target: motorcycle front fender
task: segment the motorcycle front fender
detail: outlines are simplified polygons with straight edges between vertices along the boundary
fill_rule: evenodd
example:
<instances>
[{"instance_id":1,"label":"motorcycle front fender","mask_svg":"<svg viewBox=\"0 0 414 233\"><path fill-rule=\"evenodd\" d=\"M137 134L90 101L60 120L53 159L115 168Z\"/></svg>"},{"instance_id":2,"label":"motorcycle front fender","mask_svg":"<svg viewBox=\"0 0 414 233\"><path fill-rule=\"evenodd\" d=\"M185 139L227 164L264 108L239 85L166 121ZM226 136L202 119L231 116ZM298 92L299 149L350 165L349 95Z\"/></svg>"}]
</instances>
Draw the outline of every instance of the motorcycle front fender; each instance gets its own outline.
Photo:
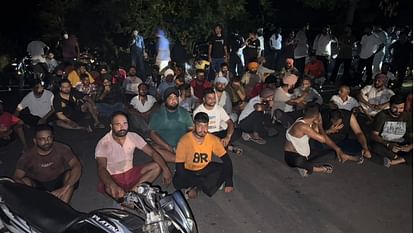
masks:
<instances>
[{"instance_id":1,"label":"motorcycle front fender","mask_svg":"<svg viewBox=\"0 0 414 233\"><path fill-rule=\"evenodd\" d=\"M180 191L176 191L172 194L168 195L164 197L160 200L160 206L164 211L166 215L174 224L177 227L184 233L196 233L198 232L195 220L190 208L186 200L183 195Z\"/></svg>"}]
</instances>

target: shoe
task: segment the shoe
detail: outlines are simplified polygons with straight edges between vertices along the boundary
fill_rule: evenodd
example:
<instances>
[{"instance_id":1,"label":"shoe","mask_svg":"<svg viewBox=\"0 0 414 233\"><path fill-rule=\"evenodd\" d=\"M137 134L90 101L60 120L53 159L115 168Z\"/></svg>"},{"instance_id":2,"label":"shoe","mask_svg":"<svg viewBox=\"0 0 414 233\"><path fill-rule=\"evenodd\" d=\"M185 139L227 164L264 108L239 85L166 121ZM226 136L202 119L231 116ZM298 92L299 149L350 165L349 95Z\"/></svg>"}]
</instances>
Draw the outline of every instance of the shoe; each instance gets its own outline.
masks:
<instances>
[{"instance_id":1,"label":"shoe","mask_svg":"<svg viewBox=\"0 0 414 233\"><path fill-rule=\"evenodd\" d=\"M326 169L325 170L323 173L325 174L329 174L333 173L333 165L328 163L326 163L321 166Z\"/></svg>"},{"instance_id":2,"label":"shoe","mask_svg":"<svg viewBox=\"0 0 414 233\"><path fill-rule=\"evenodd\" d=\"M391 160L389 158L385 157L384 160L384 167L389 168L391 165Z\"/></svg>"},{"instance_id":3,"label":"shoe","mask_svg":"<svg viewBox=\"0 0 414 233\"><path fill-rule=\"evenodd\" d=\"M360 165L363 164L364 160L364 156L363 156L359 157L359 158L356 163Z\"/></svg>"},{"instance_id":4,"label":"shoe","mask_svg":"<svg viewBox=\"0 0 414 233\"><path fill-rule=\"evenodd\" d=\"M250 134L243 132L242 133L242 139L245 141L250 141L251 137Z\"/></svg>"},{"instance_id":5,"label":"shoe","mask_svg":"<svg viewBox=\"0 0 414 233\"><path fill-rule=\"evenodd\" d=\"M266 140L263 139L263 138L257 137L259 138L251 138L250 141L252 141L258 144L262 145L266 144Z\"/></svg>"},{"instance_id":6,"label":"shoe","mask_svg":"<svg viewBox=\"0 0 414 233\"><path fill-rule=\"evenodd\" d=\"M237 146L232 145L231 144L228 148L230 152L232 152L239 156L243 154L243 149Z\"/></svg>"}]
</instances>

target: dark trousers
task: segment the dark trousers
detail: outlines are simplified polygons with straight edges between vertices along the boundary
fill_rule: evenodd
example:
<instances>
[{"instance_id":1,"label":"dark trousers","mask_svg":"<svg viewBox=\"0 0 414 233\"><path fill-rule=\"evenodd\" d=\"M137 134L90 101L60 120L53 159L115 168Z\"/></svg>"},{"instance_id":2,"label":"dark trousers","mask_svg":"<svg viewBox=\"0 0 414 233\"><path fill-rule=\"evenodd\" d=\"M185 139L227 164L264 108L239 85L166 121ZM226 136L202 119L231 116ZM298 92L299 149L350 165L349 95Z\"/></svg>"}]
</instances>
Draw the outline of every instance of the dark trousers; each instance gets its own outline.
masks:
<instances>
[{"instance_id":1,"label":"dark trousers","mask_svg":"<svg viewBox=\"0 0 414 233\"><path fill-rule=\"evenodd\" d=\"M308 174L312 174L313 172L314 163L312 161L314 158L311 153L307 158L297 153L288 151L284 151L285 157L285 162L286 162L288 166L298 168L306 169L308 173Z\"/></svg>"},{"instance_id":2,"label":"dark trousers","mask_svg":"<svg viewBox=\"0 0 414 233\"><path fill-rule=\"evenodd\" d=\"M219 188L223 184L225 180L224 176L223 164L215 162L210 162L205 168L199 171L195 171L185 170L181 173L176 172L173 178L173 184L176 189L183 189L187 188L196 187L201 190L207 195L211 197Z\"/></svg>"},{"instance_id":3,"label":"dark trousers","mask_svg":"<svg viewBox=\"0 0 414 233\"><path fill-rule=\"evenodd\" d=\"M306 57L302 57L304 58L295 59L294 61L296 62L294 62L295 66L298 70L301 76L302 75L304 74L304 70L305 66Z\"/></svg>"},{"instance_id":4,"label":"dark trousers","mask_svg":"<svg viewBox=\"0 0 414 233\"><path fill-rule=\"evenodd\" d=\"M366 79L365 84L370 84L372 81L372 77L373 73L372 68L374 56L373 54L372 56L366 59L359 58L358 65L356 76L356 84L361 84L364 71L364 67L366 69L365 73L366 75Z\"/></svg>"},{"instance_id":5,"label":"dark trousers","mask_svg":"<svg viewBox=\"0 0 414 233\"><path fill-rule=\"evenodd\" d=\"M236 76L241 76L244 72L244 68L242 62L240 58L235 51L230 53L229 66L229 70Z\"/></svg>"},{"instance_id":6,"label":"dark trousers","mask_svg":"<svg viewBox=\"0 0 414 233\"><path fill-rule=\"evenodd\" d=\"M372 150L374 154L379 155L385 157L387 157L392 160L395 159L395 155L402 157L405 159L407 164L412 162L413 151L405 152L399 152L396 154L394 153L390 150L384 145L380 143L374 142L372 146ZM403 145L405 144L400 144Z\"/></svg>"},{"instance_id":7,"label":"dark trousers","mask_svg":"<svg viewBox=\"0 0 414 233\"><path fill-rule=\"evenodd\" d=\"M145 78L145 74L144 59L144 50L140 48L135 48L131 50L131 65L136 67L138 77L143 78L141 79Z\"/></svg>"},{"instance_id":8,"label":"dark trousers","mask_svg":"<svg viewBox=\"0 0 414 233\"><path fill-rule=\"evenodd\" d=\"M341 79L345 84L350 78L350 70L352 59L337 58L330 78L330 81L335 82L336 82L338 72L341 65L342 64L344 64L343 74L341 78ZM348 82L347 84L349 84Z\"/></svg>"},{"instance_id":9,"label":"dark trousers","mask_svg":"<svg viewBox=\"0 0 414 233\"><path fill-rule=\"evenodd\" d=\"M239 127L243 132L250 133L257 132L255 133L263 134L265 130L263 125L264 123L264 112L254 111L248 116L244 119L239 122Z\"/></svg>"}]
</instances>

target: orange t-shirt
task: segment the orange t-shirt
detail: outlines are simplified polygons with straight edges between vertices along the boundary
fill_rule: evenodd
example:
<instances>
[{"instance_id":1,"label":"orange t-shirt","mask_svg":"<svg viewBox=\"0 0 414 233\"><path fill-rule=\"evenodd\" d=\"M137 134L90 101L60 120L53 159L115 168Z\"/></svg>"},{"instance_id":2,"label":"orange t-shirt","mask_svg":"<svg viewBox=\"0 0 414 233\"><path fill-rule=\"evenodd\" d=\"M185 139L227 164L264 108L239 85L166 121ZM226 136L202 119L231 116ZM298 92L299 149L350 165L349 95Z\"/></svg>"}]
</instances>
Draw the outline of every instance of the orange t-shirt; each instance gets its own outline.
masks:
<instances>
[{"instance_id":1,"label":"orange t-shirt","mask_svg":"<svg viewBox=\"0 0 414 233\"><path fill-rule=\"evenodd\" d=\"M219 157L225 156L226 151L219 138L209 133L206 135L202 144L198 144L192 132L188 132L180 139L177 146L176 155L176 163L184 163L185 169L193 171L198 171L206 167L212 160L212 156L213 154Z\"/></svg>"}]
</instances>

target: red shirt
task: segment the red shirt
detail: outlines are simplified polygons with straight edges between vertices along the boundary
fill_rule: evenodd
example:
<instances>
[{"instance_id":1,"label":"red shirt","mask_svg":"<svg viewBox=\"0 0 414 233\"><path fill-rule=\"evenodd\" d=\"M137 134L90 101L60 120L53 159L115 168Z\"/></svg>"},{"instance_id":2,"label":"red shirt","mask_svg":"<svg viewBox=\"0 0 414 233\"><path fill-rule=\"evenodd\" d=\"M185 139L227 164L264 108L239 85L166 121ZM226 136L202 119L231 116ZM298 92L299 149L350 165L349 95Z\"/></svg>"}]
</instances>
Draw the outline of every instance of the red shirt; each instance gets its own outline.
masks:
<instances>
[{"instance_id":1,"label":"red shirt","mask_svg":"<svg viewBox=\"0 0 414 233\"><path fill-rule=\"evenodd\" d=\"M21 119L13 115L8 112L2 112L4 113L0 115L0 129L3 128L9 129L13 126L17 124L20 120Z\"/></svg>"},{"instance_id":2,"label":"red shirt","mask_svg":"<svg viewBox=\"0 0 414 233\"><path fill-rule=\"evenodd\" d=\"M196 79L195 79L190 82L190 86L193 88L194 94L197 98L202 99L204 96L204 90L212 87L211 83L209 81L205 80L204 81L202 84L199 84Z\"/></svg>"},{"instance_id":3,"label":"red shirt","mask_svg":"<svg viewBox=\"0 0 414 233\"><path fill-rule=\"evenodd\" d=\"M309 74L313 76L314 78L318 78L324 75L324 67L323 63L319 60L317 60L313 63L310 63L306 64L304 71L305 74Z\"/></svg>"}]
</instances>

